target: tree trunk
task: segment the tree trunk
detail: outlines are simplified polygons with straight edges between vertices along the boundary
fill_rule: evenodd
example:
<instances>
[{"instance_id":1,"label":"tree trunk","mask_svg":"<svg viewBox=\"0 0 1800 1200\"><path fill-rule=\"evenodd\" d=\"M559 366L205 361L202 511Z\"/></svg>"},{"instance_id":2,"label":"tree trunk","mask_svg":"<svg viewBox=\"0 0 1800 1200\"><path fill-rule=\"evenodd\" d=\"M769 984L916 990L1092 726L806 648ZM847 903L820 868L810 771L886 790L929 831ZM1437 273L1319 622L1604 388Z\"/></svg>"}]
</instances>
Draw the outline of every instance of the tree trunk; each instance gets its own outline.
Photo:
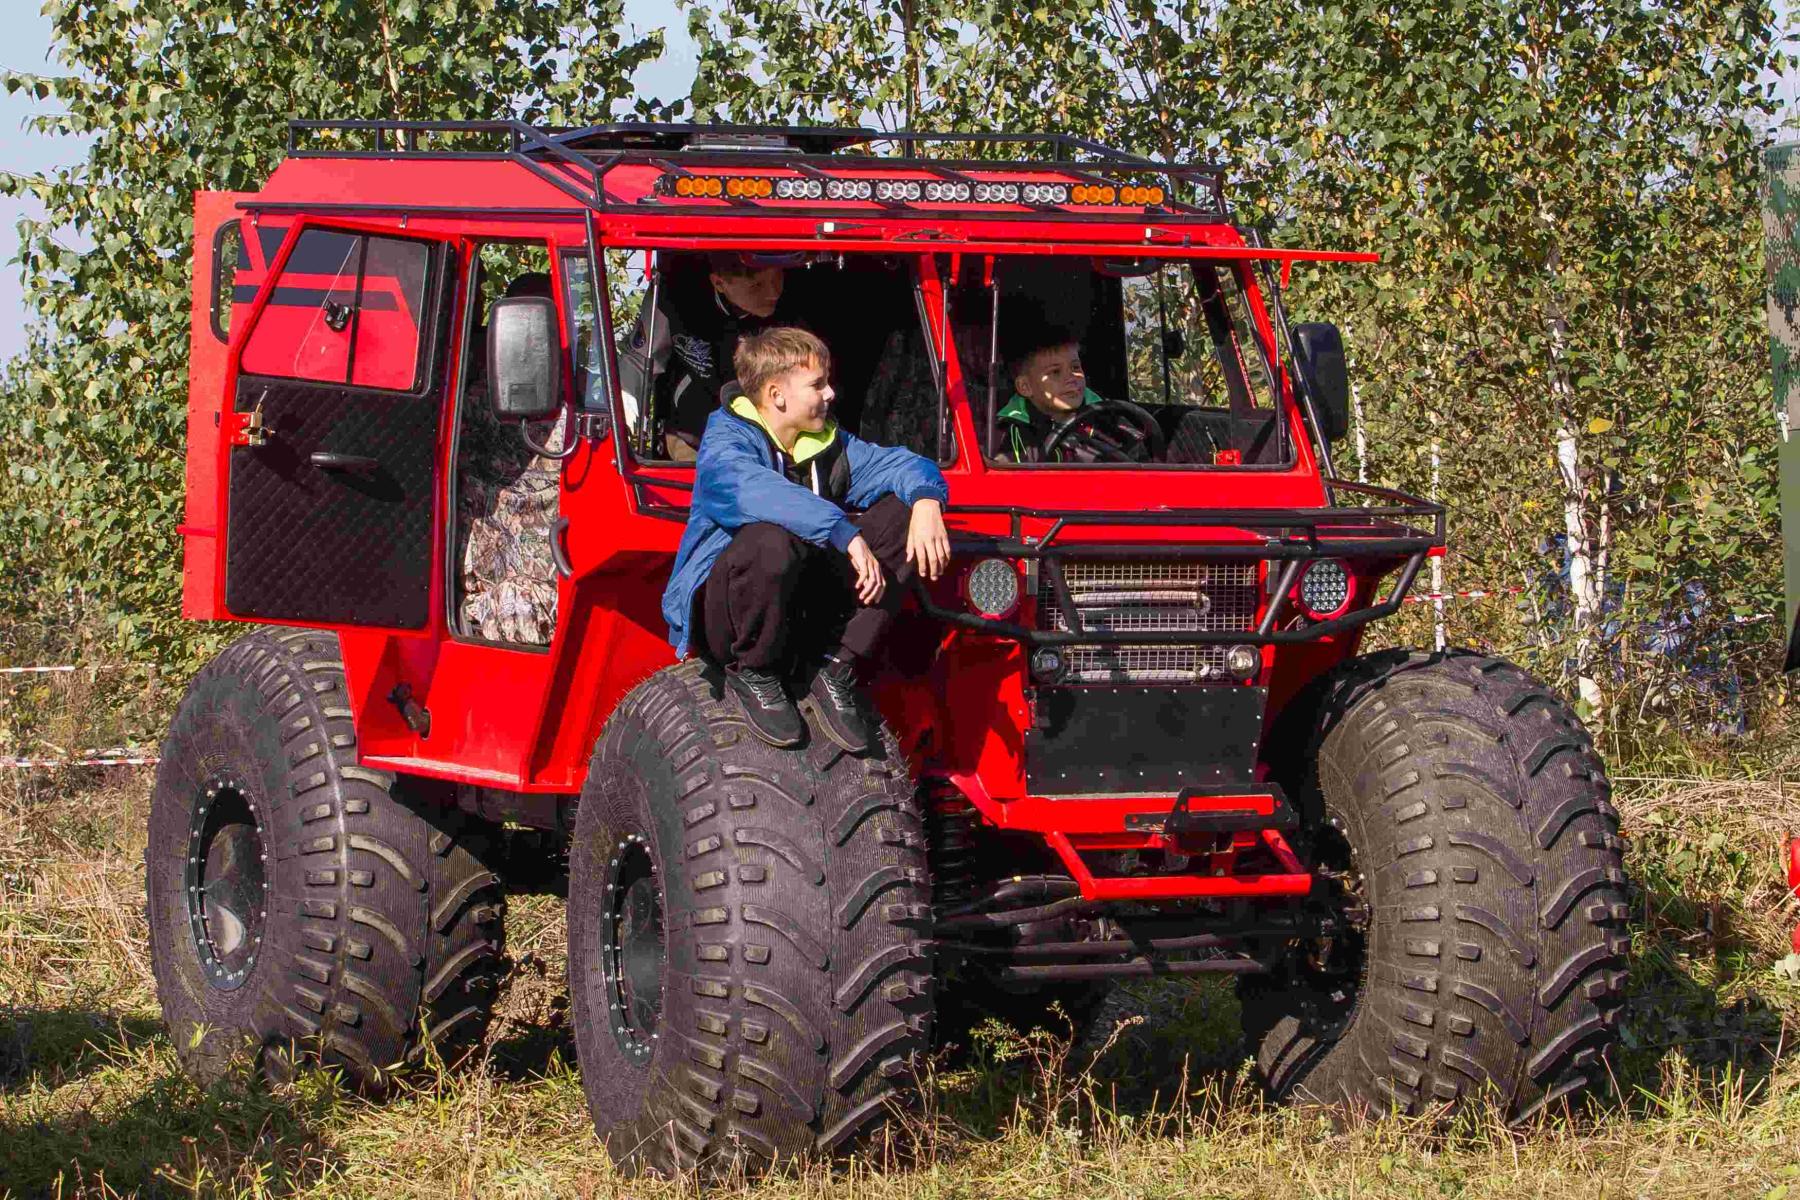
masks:
<instances>
[{"instance_id":1,"label":"tree trunk","mask_svg":"<svg viewBox=\"0 0 1800 1200\"><path fill-rule=\"evenodd\" d=\"M1564 415L1556 431L1556 457L1562 486L1570 591L1574 606L1575 666L1578 694L1587 709L1583 717L1597 727L1604 715L1604 694L1595 673L1596 657L1595 631L1600 607L1600 583L1595 556L1597 550L1589 536L1586 508L1587 491L1580 467L1578 430L1565 402L1557 405ZM1567 401L1568 381L1560 373L1554 376L1552 387L1559 400Z\"/></svg>"}]
</instances>

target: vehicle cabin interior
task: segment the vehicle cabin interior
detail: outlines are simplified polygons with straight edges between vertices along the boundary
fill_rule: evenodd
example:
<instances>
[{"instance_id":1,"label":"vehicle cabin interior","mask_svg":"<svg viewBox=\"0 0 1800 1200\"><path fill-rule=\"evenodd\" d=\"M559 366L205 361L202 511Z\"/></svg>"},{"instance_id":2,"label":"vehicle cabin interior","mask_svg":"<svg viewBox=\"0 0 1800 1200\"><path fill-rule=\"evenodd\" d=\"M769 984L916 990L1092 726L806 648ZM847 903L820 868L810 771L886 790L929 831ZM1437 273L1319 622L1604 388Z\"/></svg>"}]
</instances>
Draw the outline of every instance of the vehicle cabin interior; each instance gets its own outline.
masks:
<instances>
[{"instance_id":1,"label":"vehicle cabin interior","mask_svg":"<svg viewBox=\"0 0 1800 1200\"><path fill-rule=\"evenodd\" d=\"M989 276L981 260L965 260L949 293L950 324L984 456L993 465L1128 463L1196 466L1279 465L1291 460L1266 347L1251 320L1238 267L1168 260L1114 261L1068 256L1001 256ZM794 256L785 270L780 315L817 333L831 349L836 420L867 441L904 446L947 463L957 455L949 421L939 428L940 385L911 256L834 254ZM1007 422L1001 414L1026 412L1014 390L1017 368L1032 351L1059 341L1076 347L1087 388L1106 411L1087 414L1047 456L1039 444L1019 453L1025 422ZM694 313L718 305L706 255L671 251L659 254L655 275L659 312ZM631 411L633 447L643 461L671 461L660 449L672 414L654 401L642 411ZM1043 440L1071 414L1064 412L1032 422L1030 434ZM634 317L647 299L642 271L633 271L637 302L625 307ZM628 321L614 331L621 345L634 334ZM989 389L990 347L997 348L998 363ZM942 257L939 276L950 276L948 255Z\"/></svg>"}]
</instances>

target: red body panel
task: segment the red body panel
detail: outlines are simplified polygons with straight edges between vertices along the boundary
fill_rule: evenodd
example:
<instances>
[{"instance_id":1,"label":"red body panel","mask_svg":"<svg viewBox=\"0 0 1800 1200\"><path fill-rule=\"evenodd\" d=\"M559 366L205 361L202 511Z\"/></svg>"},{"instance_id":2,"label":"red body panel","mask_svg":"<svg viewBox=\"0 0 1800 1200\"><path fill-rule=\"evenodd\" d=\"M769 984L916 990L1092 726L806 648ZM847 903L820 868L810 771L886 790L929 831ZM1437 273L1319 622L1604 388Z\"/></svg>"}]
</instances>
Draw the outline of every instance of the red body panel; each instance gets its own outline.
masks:
<instances>
[{"instance_id":1,"label":"red body panel","mask_svg":"<svg viewBox=\"0 0 1800 1200\"><path fill-rule=\"evenodd\" d=\"M682 209L592 214L564 190L508 161L298 158L284 162L257 195L203 194L196 197L196 284L189 423L184 614L225 619L224 512L231 438L246 418L233 410L237 360L257 322L281 319L262 239L250 237L255 302L239 306L228 353L212 336L208 319L211 229L245 211L252 229L288 227L283 257L310 223L451 242L462 257L474 239L501 237L546 241L559 274L561 248L586 248L590 220L603 246L877 249L920 257L928 310L941 313L933 254L1094 254L1097 247L1175 257L1362 260L1370 256L1252 249L1230 225L1159 227L1149 216L1131 224L964 217L953 210L900 214L871 202L866 221L739 215L724 201L695 200ZM547 652L458 641L449 631L444 586L453 413L440 420L430 621L418 631L339 627L363 761L372 766L522 792L577 793L603 722L634 684L672 661L659 604L683 525L640 512L638 496L620 475L616 439L585 444L564 467L561 503L571 575L559 581L559 623ZM1278 837L1264 840L1289 869L1278 875L1097 880L1083 864L1080 850L1155 846L1161 835L1123 834L1123 814L1172 803L1172 796L1050 802L1025 796L1022 732L1031 722L1022 651L1016 643L974 632L929 624L931 666L922 676L879 678L873 690L919 772L954 783L994 826L1043 834L1091 898L1303 895L1311 881ZM1075 468L1022 471L991 467L970 451L978 432L954 346L946 348L948 393L959 458L945 469L953 506L1016 505L1147 512L1143 474ZM1156 508L1315 508L1327 503L1320 472L1294 404L1286 405L1296 460L1287 469L1169 469L1154 473ZM1278 714L1294 691L1355 649L1356 633L1263 651L1269 714ZM1071 549L1085 542L1249 542L1245 530L1083 525L1059 538ZM657 172L621 169L608 176L609 199L629 202L651 191ZM428 737L413 731L388 697L403 683L432 716ZM952 532L1004 534L1005 517L955 517ZM682 481L692 469L646 465L639 474ZM1271 346L1276 341L1253 285L1249 305ZM648 488L648 496L665 504L685 504L684 490ZM1377 578L1356 579L1358 605L1373 596ZM461 325L455 322L448 352L462 362ZM308 215L330 206L357 206L354 215ZM1258 839L1216 857L1219 870ZM1050 522L1027 520L1024 533L1042 535Z\"/></svg>"}]
</instances>

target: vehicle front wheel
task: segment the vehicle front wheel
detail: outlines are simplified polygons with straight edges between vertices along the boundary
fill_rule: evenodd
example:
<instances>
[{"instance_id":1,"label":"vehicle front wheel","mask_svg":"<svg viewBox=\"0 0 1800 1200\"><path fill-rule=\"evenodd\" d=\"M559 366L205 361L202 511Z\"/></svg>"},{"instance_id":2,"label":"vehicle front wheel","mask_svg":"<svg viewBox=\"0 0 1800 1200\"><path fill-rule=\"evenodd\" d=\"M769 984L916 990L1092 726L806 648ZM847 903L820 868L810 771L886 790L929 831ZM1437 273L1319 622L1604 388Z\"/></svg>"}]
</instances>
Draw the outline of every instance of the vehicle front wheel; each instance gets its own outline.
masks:
<instances>
[{"instance_id":1,"label":"vehicle front wheel","mask_svg":"<svg viewBox=\"0 0 1800 1200\"><path fill-rule=\"evenodd\" d=\"M1246 1028L1266 1082L1275 1095L1348 1109L1418 1113L1433 1105L1487 1099L1520 1121L1601 1081L1623 999L1628 945L1622 843L1603 765L1576 717L1554 693L1511 664L1469 653L1426 655L1395 652L1354 660L1326 681L1294 749L1306 765L1289 784L1307 822L1298 847L1320 873L1312 901L1335 925L1328 936L1303 944L1277 973L1242 984Z\"/></svg>"},{"instance_id":2,"label":"vehicle front wheel","mask_svg":"<svg viewBox=\"0 0 1800 1200\"><path fill-rule=\"evenodd\" d=\"M905 763L889 731L866 757L846 754L815 733L797 750L775 749L754 736L718 674L694 659L651 676L625 699L600 736L578 809L570 855L569 970L579 1064L592 1117L615 1162L628 1171L723 1173L846 1150L874 1132L903 1098L931 1035L930 884L922 823Z\"/></svg>"}]
</instances>

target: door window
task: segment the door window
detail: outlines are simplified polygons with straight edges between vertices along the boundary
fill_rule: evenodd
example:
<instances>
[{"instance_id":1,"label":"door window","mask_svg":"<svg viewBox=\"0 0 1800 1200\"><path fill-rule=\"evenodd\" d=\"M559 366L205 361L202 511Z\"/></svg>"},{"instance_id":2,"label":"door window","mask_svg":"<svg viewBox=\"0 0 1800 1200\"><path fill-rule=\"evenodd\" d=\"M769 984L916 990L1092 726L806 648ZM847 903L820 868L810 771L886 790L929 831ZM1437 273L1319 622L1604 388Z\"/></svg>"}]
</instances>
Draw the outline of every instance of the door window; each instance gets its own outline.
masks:
<instances>
[{"instance_id":1,"label":"door window","mask_svg":"<svg viewBox=\"0 0 1800 1200\"><path fill-rule=\"evenodd\" d=\"M421 318L430 250L424 242L319 229L303 230L243 351L242 370L247 374L411 392L419 386L422 340Z\"/></svg>"}]
</instances>

